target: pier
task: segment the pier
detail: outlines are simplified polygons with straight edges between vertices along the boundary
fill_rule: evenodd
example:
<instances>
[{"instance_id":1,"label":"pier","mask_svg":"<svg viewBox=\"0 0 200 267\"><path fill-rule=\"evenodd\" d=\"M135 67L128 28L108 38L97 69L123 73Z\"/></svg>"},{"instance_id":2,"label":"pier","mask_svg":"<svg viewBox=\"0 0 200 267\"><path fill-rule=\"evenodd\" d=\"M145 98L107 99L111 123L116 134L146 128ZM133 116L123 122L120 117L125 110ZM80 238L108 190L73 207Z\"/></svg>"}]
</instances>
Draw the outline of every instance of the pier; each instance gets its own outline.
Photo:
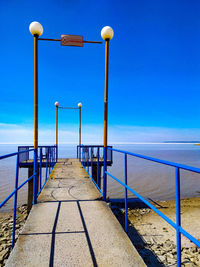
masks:
<instances>
[{"instance_id":1,"label":"pier","mask_svg":"<svg viewBox=\"0 0 200 267\"><path fill-rule=\"evenodd\" d=\"M176 230L177 266L181 267L181 234L187 238L198 247L200 247L200 241L185 230L181 225L180 184L180 169L200 174L200 169L189 166L116 149L111 146L107 147L106 156L104 146L80 145L77 148L77 159L58 159L58 146L40 146L37 150L30 147L19 147L18 152L0 156L0 160L16 156L16 165L15 188L0 204L1 209L13 196L14 198L12 229L12 251L6 263L6 267L15 266L146 266L144 260L133 245L133 237L129 238L128 208L129 200L127 192L129 191L141 202L153 211L172 227ZM142 196L128 185L128 156L137 158L168 166L174 169L174 174L176 194L176 221L169 218L150 201ZM112 179L119 183L124 189L124 230L110 208L112 202L107 193L107 179ZM17 237L15 233L16 229L18 191L28 182L28 202L32 207L28 207L29 215L24 227ZM107 167L113 164L113 152L124 155L124 181L112 175ZM28 178L22 184L18 184L20 168L28 168Z\"/></svg>"},{"instance_id":2,"label":"pier","mask_svg":"<svg viewBox=\"0 0 200 267\"><path fill-rule=\"evenodd\" d=\"M102 196L97 189L78 159L59 159L52 172L49 179L43 189L37 200L37 204L32 208L23 230L20 234L17 242L6 264L7 267L16 266L146 266L121 226L106 203L102 200Z\"/></svg>"}]
</instances>

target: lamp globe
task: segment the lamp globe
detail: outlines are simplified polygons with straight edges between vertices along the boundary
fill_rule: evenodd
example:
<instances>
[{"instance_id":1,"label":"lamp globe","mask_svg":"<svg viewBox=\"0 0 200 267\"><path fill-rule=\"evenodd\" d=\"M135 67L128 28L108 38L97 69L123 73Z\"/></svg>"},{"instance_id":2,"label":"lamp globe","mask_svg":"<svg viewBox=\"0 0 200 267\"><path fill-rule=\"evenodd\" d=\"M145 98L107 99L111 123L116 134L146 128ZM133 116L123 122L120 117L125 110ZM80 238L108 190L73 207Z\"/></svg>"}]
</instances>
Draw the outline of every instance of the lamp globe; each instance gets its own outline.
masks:
<instances>
[{"instance_id":1,"label":"lamp globe","mask_svg":"<svg viewBox=\"0 0 200 267\"><path fill-rule=\"evenodd\" d=\"M109 26L105 26L101 31L101 35L102 39L107 40L105 39L111 40L113 38L114 34L114 33L113 29Z\"/></svg>"},{"instance_id":2,"label":"lamp globe","mask_svg":"<svg viewBox=\"0 0 200 267\"><path fill-rule=\"evenodd\" d=\"M42 25L38 22L35 21L33 22L29 25L29 30L33 36L34 35L41 36L43 33L43 29Z\"/></svg>"}]
</instances>

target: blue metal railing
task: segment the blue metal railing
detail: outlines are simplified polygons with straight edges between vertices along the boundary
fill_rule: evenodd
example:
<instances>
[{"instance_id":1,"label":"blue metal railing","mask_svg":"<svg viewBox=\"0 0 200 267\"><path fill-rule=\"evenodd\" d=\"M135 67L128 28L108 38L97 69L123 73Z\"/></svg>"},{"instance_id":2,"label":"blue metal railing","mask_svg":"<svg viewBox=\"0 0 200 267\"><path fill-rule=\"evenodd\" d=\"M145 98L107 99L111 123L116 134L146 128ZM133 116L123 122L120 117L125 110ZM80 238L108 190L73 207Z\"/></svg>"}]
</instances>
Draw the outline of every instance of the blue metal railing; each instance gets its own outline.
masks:
<instances>
[{"instance_id":1,"label":"blue metal railing","mask_svg":"<svg viewBox=\"0 0 200 267\"><path fill-rule=\"evenodd\" d=\"M18 190L22 188L26 183L33 179L33 204L37 204L37 198L49 177L57 161L56 152L56 146L45 146L46 151L47 151L45 163L46 165L46 175L45 180L43 186L42 183L42 174L43 160L44 162L42 151L45 148L41 146L39 147L40 153L39 160L38 157L38 149L34 149L31 147L33 146L29 147L25 146L27 147L20 147L18 148L18 152L0 156L0 160L1 160L15 156L17 157L16 160L15 189L0 203L0 208L1 208L14 196L13 216L13 220L12 243L12 248L14 247L15 241L15 232L16 220L17 204ZM20 160L22 165L25 159L25 162L30 159L30 153L33 152L34 157L32 163L34 169L33 174L33 175L29 177L20 185L18 185L19 176ZM20 156L24 154L25 155L27 156L20 158ZM39 182L39 186L38 188L38 184ZM23 158L23 162L22 159Z\"/></svg>"},{"instance_id":2,"label":"blue metal railing","mask_svg":"<svg viewBox=\"0 0 200 267\"><path fill-rule=\"evenodd\" d=\"M117 149L113 149L112 147L107 147L107 150L105 147L103 154L104 159L103 188L103 192L95 182L92 176L92 166L96 161L93 156L92 149L87 149L85 153L87 157L85 158L77 148L77 156L82 164L84 168L87 172L103 196L103 200L107 201L106 200L107 196L107 176L108 176L122 185L124 187L125 219L125 230L127 233L128 227L128 190L155 212L174 228L176 231L177 253L177 266L181 267L181 233L190 240L197 246L200 247L200 242L181 227L181 218L180 195L180 169L181 169L197 173L200 173L200 168L197 168L185 165L163 160L158 159L130 152ZM176 223L175 223L143 197L127 185L127 155L151 161L170 166L175 168L175 175L176 209ZM124 154L124 183L120 180L107 171L108 161L108 156L110 152L116 152ZM89 163L91 167L91 171L89 174L89 168L86 169L86 166L89 166ZM97 154L97 162L99 162L99 154ZM86 147L90 148L93 146L88 146Z\"/></svg>"},{"instance_id":3,"label":"blue metal railing","mask_svg":"<svg viewBox=\"0 0 200 267\"><path fill-rule=\"evenodd\" d=\"M107 175L122 185L125 189L125 230L127 233L128 227L128 199L127 190L128 190L136 196L155 212L174 228L176 230L177 252L177 266L180 267L181 265L181 234L182 234L190 240L197 246L200 247L200 243L197 239L192 236L181 227L181 223L180 200L180 169L182 169L193 172L198 173L200 173L200 169L198 168L188 166L180 164L154 158L138 154L120 150L116 149L108 148L106 149L109 150L124 154L124 182L121 181L107 171L105 171L105 176L107 179ZM135 191L127 185L127 155L133 156L139 158L155 162L166 165L171 166L175 168L175 178L176 198L176 223L175 223L159 210L156 208L149 202ZM104 199L106 199L106 190L104 193Z\"/></svg>"},{"instance_id":4,"label":"blue metal railing","mask_svg":"<svg viewBox=\"0 0 200 267\"><path fill-rule=\"evenodd\" d=\"M84 165L90 165L91 159L91 154L94 160L94 164L98 160L100 164L103 163L104 159L104 146L100 145L78 145L77 148L77 158L79 158L79 161ZM113 160L112 153L112 151L109 151L107 154L107 165L111 165ZM107 146L110 148L112 148L112 146ZM89 159L89 164L88 162Z\"/></svg>"},{"instance_id":5,"label":"blue metal railing","mask_svg":"<svg viewBox=\"0 0 200 267\"><path fill-rule=\"evenodd\" d=\"M101 179L99 170L104 164L104 147L101 145L80 145L78 146L77 147L77 157L81 163L84 169L85 169L89 176L92 180L101 194L103 195L103 191L101 189ZM108 152L107 163L107 165L111 165L113 160L112 153L112 151L111 150L109 154ZM93 169L95 165L96 166L96 170L97 176L96 182L93 178ZM112 146L109 146L109 148L112 148Z\"/></svg>"}]
</instances>

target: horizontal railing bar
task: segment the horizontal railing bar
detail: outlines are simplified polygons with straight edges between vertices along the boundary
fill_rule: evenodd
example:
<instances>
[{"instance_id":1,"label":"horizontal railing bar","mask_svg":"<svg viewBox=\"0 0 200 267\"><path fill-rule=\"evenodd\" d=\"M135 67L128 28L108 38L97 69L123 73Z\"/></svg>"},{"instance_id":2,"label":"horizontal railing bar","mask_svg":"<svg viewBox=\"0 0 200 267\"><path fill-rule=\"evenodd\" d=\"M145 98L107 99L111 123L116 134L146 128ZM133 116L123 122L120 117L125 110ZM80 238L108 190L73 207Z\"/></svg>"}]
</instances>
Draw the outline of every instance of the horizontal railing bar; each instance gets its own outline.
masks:
<instances>
[{"instance_id":1,"label":"horizontal railing bar","mask_svg":"<svg viewBox=\"0 0 200 267\"><path fill-rule=\"evenodd\" d=\"M56 147L56 145L52 145L54 146L38 146L39 149L39 147L42 148L45 147L43 148L50 147L48 148ZM33 146L17 146L20 147L35 147Z\"/></svg>"},{"instance_id":2,"label":"horizontal railing bar","mask_svg":"<svg viewBox=\"0 0 200 267\"><path fill-rule=\"evenodd\" d=\"M16 190L16 188L4 201L0 204L0 208L5 205L10 198L15 194Z\"/></svg>"},{"instance_id":3,"label":"horizontal railing bar","mask_svg":"<svg viewBox=\"0 0 200 267\"><path fill-rule=\"evenodd\" d=\"M200 247L200 241L199 241L191 235L181 227L179 227L179 231L186 237L190 240L196 245L199 247Z\"/></svg>"},{"instance_id":4,"label":"horizontal railing bar","mask_svg":"<svg viewBox=\"0 0 200 267\"><path fill-rule=\"evenodd\" d=\"M110 176L110 177L118 182L126 188L135 195L141 200L155 212L168 223L174 228L176 229L186 237L190 240L196 245L199 247L200 247L200 241L199 241L191 235L180 226L177 226L176 224L160 211L156 208L144 198L141 196L131 188L127 185L121 181L117 178L106 171L106 174Z\"/></svg>"},{"instance_id":5,"label":"horizontal railing bar","mask_svg":"<svg viewBox=\"0 0 200 267\"><path fill-rule=\"evenodd\" d=\"M162 160L155 158L134 153L111 148L108 147L108 150L115 151L120 153L124 153L128 155L134 156L140 158L159 163L170 166L177 167L181 169L182 169L198 173L200 173L200 168L192 167L185 165L177 163L175 163L168 161Z\"/></svg>"},{"instance_id":6,"label":"horizontal railing bar","mask_svg":"<svg viewBox=\"0 0 200 267\"><path fill-rule=\"evenodd\" d=\"M92 177L83 165L82 165L85 170L88 174L91 179L92 179L93 183L94 183L101 194L102 196L103 194L103 192L102 191Z\"/></svg>"},{"instance_id":7,"label":"horizontal railing bar","mask_svg":"<svg viewBox=\"0 0 200 267\"><path fill-rule=\"evenodd\" d=\"M38 197L44 187L49 178L51 173L52 173L53 169L52 170L47 178L44 183L37 195ZM54 169L55 165L55 163L53 167Z\"/></svg>"},{"instance_id":8,"label":"horizontal railing bar","mask_svg":"<svg viewBox=\"0 0 200 267\"><path fill-rule=\"evenodd\" d=\"M33 175L30 177L19 186L18 186L17 190L18 190L26 184L29 180L33 179L34 175Z\"/></svg>"},{"instance_id":9,"label":"horizontal railing bar","mask_svg":"<svg viewBox=\"0 0 200 267\"><path fill-rule=\"evenodd\" d=\"M1 204L0 202L0 208L6 204L7 202L16 192L17 191L30 180L34 178L32 177L35 175L33 175L30 177L19 186L15 189L13 191Z\"/></svg>"},{"instance_id":10,"label":"horizontal railing bar","mask_svg":"<svg viewBox=\"0 0 200 267\"><path fill-rule=\"evenodd\" d=\"M96 148L101 147L102 147L103 149L104 145L78 145L78 147L83 147L81 148L88 147L98 147ZM106 147L112 148L112 146L108 146Z\"/></svg>"},{"instance_id":11,"label":"horizontal railing bar","mask_svg":"<svg viewBox=\"0 0 200 267\"><path fill-rule=\"evenodd\" d=\"M156 208L144 198L141 196L131 188L127 185L121 181L117 178L106 171L107 176L108 175L115 180L125 187L140 199L155 212L166 221L173 227L176 229L177 227L177 225L165 215L160 211Z\"/></svg>"},{"instance_id":12,"label":"horizontal railing bar","mask_svg":"<svg viewBox=\"0 0 200 267\"><path fill-rule=\"evenodd\" d=\"M31 150L27 150L15 152L10 154L5 154L7 155L0 156L0 160L3 159L11 157L19 154L29 152L34 151L34 149L29 149Z\"/></svg>"}]
</instances>

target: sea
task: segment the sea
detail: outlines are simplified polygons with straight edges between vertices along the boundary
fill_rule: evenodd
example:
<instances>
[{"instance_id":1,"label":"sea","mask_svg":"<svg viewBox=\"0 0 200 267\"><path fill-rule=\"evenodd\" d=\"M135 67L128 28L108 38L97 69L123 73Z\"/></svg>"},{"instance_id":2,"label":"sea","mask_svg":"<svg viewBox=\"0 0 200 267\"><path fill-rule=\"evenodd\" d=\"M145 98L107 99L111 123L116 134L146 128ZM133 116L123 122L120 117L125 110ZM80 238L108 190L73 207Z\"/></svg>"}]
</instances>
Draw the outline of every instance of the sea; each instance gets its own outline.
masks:
<instances>
[{"instance_id":1,"label":"sea","mask_svg":"<svg viewBox=\"0 0 200 267\"><path fill-rule=\"evenodd\" d=\"M128 167L128 185L141 195L146 198L159 201L175 199L175 168L143 159L138 158L128 155L127 159ZM135 144L119 144L113 145L113 148L161 159L200 168L200 147L192 143L139 143ZM0 203L13 191L15 184L16 161L16 157L9 158L0 160ZM200 197L200 174L195 173L184 170L180 170L181 177L181 198ZM108 167L108 172L123 181L124 181L124 154L117 152L113 152L113 163L111 167ZM118 199L124 197L124 188L118 183L110 177L108 175L108 194L110 198ZM59 158L76 158L76 145L59 145ZM15 145L0 144L0 156L11 153L16 152L19 146ZM27 185L26 185L20 189L18 196L18 206L27 203ZM28 170L21 168L19 172L19 185L28 178ZM13 198L0 210L3 212L11 211L13 206ZM128 193L129 198L135 197L132 193Z\"/></svg>"}]
</instances>

